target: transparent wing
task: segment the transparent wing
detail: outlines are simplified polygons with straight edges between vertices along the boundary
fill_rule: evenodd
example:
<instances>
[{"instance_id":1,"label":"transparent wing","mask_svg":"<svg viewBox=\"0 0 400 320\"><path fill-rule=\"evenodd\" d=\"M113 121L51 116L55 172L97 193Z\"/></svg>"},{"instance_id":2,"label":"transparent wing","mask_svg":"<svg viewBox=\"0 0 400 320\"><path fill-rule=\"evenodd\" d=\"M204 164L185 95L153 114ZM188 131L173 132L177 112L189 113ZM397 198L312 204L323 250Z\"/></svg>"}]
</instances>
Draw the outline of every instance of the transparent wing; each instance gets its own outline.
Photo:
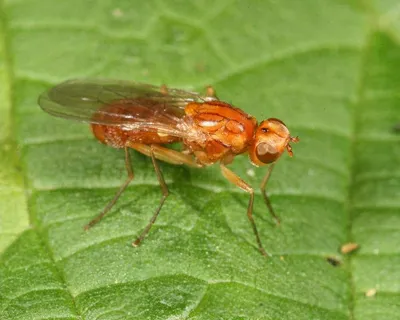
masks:
<instances>
[{"instance_id":1,"label":"transparent wing","mask_svg":"<svg viewBox=\"0 0 400 320\"><path fill-rule=\"evenodd\" d=\"M92 123L107 125L115 125L123 127L129 130L155 131L176 136L185 137L188 133L182 120L186 104L190 102L203 102L207 99L194 92L175 89L165 89L156 86L128 81L114 80L101 80L80 79L63 82L40 95L38 102L42 109L52 115L59 117Z\"/></svg>"},{"instance_id":2,"label":"transparent wing","mask_svg":"<svg viewBox=\"0 0 400 320\"><path fill-rule=\"evenodd\" d=\"M137 122L139 119L135 117L135 113L113 113L104 107L117 103L120 105L126 104L126 109L130 109L134 110L137 107L160 109L158 111L170 112L174 114L183 114L183 109L188 102L198 102L205 101L197 93L174 89L170 89L165 93L163 93L161 87L127 81L113 80L87 80L70 80L56 86L41 94L38 101L43 110L55 116L93 123L112 125L130 124L132 121ZM95 114L105 114L109 115L100 120L101 117L94 117Z\"/></svg>"}]
</instances>

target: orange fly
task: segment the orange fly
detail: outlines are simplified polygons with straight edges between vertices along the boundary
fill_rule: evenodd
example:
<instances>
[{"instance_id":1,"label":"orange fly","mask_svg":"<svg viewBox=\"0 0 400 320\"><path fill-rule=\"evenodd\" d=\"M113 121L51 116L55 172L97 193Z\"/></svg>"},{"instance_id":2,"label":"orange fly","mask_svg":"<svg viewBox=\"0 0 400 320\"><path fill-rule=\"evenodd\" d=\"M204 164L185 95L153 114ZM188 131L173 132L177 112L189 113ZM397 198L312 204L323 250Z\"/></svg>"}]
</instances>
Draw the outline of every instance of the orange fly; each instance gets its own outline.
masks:
<instances>
[{"instance_id":1,"label":"orange fly","mask_svg":"<svg viewBox=\"0 0 400 320\"><path fill-rule=\"evenodd\" d=\"M150 221L132 245L136 247L141 243L156 220L169 192L157 162L159 160L172 164L200 168L218 162L223 176L250 195L247 214L255 235L259 250L263 255L267 254L261 242L253 216L254 189L227 167L236 155L247 153L252 164L256 166L270 165L262 182L261 187L265 202L272 216L278 221L265 190L274 165L285 150L292 156L291 142L299 142L298 137L291 137L287 126L280 119L270 118L258 124L255 118L239 109L217 98L213 89L208 86L206 95L202 96L197 93L175 89L125 81L105 80L71 80L60 84L43 93L39 98L39 105L51 115L90 123L93 134L100 142L115 148L123 148L125 152L125 163L128 176L111 201L107 204L102 212L84 227L88 229L100 221L116 202L133 178L133 173L128 148L132 148L151 158L163 194L159 204ZM183 146L182 151L170 150L164 145L180 141Z\"/></svg>"}]
</instances>

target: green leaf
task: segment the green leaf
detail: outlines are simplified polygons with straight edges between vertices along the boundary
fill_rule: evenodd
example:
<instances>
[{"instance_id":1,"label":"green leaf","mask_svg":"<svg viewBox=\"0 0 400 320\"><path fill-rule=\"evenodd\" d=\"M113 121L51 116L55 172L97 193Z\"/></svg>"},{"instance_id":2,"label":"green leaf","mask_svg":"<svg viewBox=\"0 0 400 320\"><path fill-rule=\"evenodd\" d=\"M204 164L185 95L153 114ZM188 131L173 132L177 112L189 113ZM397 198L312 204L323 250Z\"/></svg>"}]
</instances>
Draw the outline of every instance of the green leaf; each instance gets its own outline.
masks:
<instances>
[{"instance_id":1,"label":"green leaf","mask_svg":"<svg viewBox=\"0 0 400 320\"><path fill-rule=\"evenodd\" d=\"M392 319L400 318L400 135L392 129L400 120L400 9L396 0L255 1L154 1L6 0L0 2L0 143L0 319ZM248 195L226 182L216 166L201 170L160 164L171 193L151 233L139 248L132 248L131 243L145 226L156 208L161 194L150 160L132 151L135 179L107 217L87 233L81 228L102 210L126 176L122 152L100 144L93 138L87 125L50 117L36 105L38 95L51 86L66 79L80 77L120 78L202 91L207 84L214 85L220 98L241 108L260 119L275 117L282 119L301 141L294 146L294 159L284 156L278 163L268 187L272 202L282 221L281 227L275 226L266 209L261 194L257 191L254 215L265 247L272 257L260 256L246 213ZM240 156L230 167L257 188L265 170L251 166L246 156ZM360 250L347 256L340 255L339 246L350 241L358 243ZM339 266L328 264L327 257L339 259ZM372 288L377 294L370 298L364 294Z\"/></svg>"}]
</instances>

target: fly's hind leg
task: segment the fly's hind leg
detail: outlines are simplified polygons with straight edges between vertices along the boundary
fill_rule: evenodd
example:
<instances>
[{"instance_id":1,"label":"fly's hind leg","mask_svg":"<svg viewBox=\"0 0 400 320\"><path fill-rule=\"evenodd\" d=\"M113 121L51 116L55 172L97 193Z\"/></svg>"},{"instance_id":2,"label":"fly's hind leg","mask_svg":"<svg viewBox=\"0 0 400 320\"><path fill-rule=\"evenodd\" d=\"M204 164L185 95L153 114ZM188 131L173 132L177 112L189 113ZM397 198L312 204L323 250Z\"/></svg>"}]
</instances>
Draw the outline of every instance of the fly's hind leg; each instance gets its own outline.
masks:
<instances>
[{"instance_id":1,"label":"fly's hind leg","mask_svg":"<svg viewBox=\"0 0 400 320\"><path fill-rule=\"evenodd\" d=\"M147 156L151 157L152 153L156 159L172 164L179 165L185 165L196 168L204 167L202 165L197 163L191 155L186 153L187 152L182 152L166 148L159 145L151 145L151 146L139 143L130 142L128 146Z\"/></svg>"},{"instance_id":2,"label":"fly's hind leg","mask_svg":"<svg viewBox=\"0 0 400 320\"><path fill-rule=\"evenodd\" d=\"M130 156L129 152L128 147L124 147L125 155L125 165L128 175L127 179L126 180L121 186L113 198L106 206L100 214L89 222L88 224L84 226L84 229L87 230L99 222L111 209L117 201L121 195L133 179L134 177L134 173L132 168Z\"/></svg>"}]
</instances>

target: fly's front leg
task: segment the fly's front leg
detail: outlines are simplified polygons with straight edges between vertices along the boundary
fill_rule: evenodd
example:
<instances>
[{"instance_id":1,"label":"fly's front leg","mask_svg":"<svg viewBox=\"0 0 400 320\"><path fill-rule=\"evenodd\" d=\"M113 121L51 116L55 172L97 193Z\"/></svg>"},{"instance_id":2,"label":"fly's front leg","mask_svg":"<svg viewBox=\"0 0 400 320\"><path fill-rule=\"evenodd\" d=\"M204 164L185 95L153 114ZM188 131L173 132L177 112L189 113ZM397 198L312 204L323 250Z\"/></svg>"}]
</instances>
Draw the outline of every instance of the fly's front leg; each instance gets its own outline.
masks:
<instances>
[{"instance_id":1,"label":"fly's front leg","mask_svg":"<svg viewBox=\"0 0 400 320\"><path fill-rule=\"evenodd\" d=\"M134 177L134 173L132 168L130 156L129 152L128 147L124 147L125 155L125 165L128 175L128 176L126 180L121 186L113 198L106 206L100 214L92 220L86 225L84 227L85 230L87 230L93 226L101 220L104 216L104 215L108 213L117 201L121 195L133 179Z\"/></svg>"},{"instance_id":2,"label":"fly's front leg","mask_svg":"<svg viewBox=\"0 0 400 320\"><path fill-rule=\"evenodd\" d=\"M260 188L263 195L264 201L271 215L278 225L280 224L280 220L277 215L276 215L269 198L266 192L266 186L270 178L272 171L274 167L275 163L271 163L273 164L270 164L267 172L263 179L262 183Z\"/></svg>"},{"instance_id":3,"label":"fly's front leg","mask_svg":"<svg viewBox=\"0 0 400 320\"><path fill-rule=\"evenodd\" d=\"M254 191L252 187L249 185L236 174L228 168L221 162L220 167L222 173L225 178L229 181L250 194L250 197L247 210L247 215L250 222L252 226L254 234L255 234L257 243L258 244L258 248L262 255L267 256L267 253L263 247L260 238L253 216Z\"/></svg>"}]
</instances>

